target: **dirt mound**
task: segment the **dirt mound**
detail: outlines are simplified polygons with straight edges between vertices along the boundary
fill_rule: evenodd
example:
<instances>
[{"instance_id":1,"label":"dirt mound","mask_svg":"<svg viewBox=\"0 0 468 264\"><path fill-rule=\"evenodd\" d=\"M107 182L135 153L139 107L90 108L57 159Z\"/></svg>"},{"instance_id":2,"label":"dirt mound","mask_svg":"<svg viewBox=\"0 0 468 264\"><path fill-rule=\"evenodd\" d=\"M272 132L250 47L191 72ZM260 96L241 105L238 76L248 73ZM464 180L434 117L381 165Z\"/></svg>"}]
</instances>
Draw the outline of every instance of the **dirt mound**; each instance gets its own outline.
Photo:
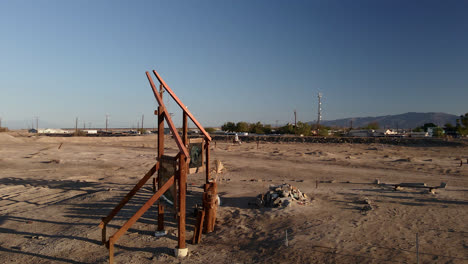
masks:
<instances>
[{"instance_id":1,"label":"dirt mound","mask_svg":"<svg viewBox=\"0 0 468 264\"><path fill-rule=\"evenodd\" d=\"M5 133L0 133L0 143L21 143L24 142L20 139Z\"/></svg>"}]
</instances>

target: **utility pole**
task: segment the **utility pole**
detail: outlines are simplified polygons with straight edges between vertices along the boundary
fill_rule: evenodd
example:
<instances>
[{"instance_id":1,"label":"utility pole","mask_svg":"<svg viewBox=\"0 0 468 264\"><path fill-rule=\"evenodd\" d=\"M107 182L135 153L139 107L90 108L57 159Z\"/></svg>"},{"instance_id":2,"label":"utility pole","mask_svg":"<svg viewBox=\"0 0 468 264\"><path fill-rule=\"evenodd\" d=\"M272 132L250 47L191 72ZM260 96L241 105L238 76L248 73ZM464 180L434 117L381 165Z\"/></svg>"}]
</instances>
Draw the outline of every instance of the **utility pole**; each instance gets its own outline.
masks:
<instances>
[{"instance_id":1,"label":"utility pole","mask_svg":"<svg viewBox=\"0 0 468 264\"><path fill-rule=\"evenodd\" d=\"M39 133L38 125L39 119L40 118L36 116L35 118L36 120L36 129Z\"/></svg>"},{"instance_id":2,"label":"utility pole","mask_svg":"<svg viewBox=\"0 0 468 264\"><path fill-rule=\"evenodd\" d=\"M106 124L105 122L106 130L106 134L108 130L108 119L109 115L107 113L106 115Z\"/></svg>"},{"instance_id":3,"label":"utility pole","mask_svg":"<svg viewBox=\"0 0 468 264\"><path fill-rule=\"evenodd\" d=\"M142 133L143 132L144 124L143 126L144 120L144 114L142 114L141 128Z\"/></svg>"},{"instance_id":4,"label":"utility pole","mask_svg":"<svg viewBox=\"0 0 468 264\"><path fill-rule=\"evenodd\" d=\"M319 129L320 122L322 117L321 112L322 111L321 106L321 100L322 94L320 93L318 93L318 110L317 125L317 129Z\"/></svg>"},{"instance_id":5,"label":"utility pole","mask_svg":"<svg viewBox=\"0 0 468 264\"><path fill-rule=\"evenodd\" d=\"M83 130L87 129L86 128L85 124L86 124L84 120L83 123Z\"/></svg>"},{"instance_id":6,"label":"utility pole","mask_svg":"<svg viewBox=\"0 0 468 264\"><path fill-rule=\"evenodd\" d=\"M295 109L294 111L294 124L295 122L294 131L296 135L297 133L297 114Z\"/></svg>"},{"instance_id":7,"label":"utility pole","mask_svg":"<svg viewBox=\"0 0 468 264\"><path fill-rule=\"evenodd\" d=\"M77 136L78 132L78 117L76 117L75 126L75 133Z\"/></svg>"}]
</instances>

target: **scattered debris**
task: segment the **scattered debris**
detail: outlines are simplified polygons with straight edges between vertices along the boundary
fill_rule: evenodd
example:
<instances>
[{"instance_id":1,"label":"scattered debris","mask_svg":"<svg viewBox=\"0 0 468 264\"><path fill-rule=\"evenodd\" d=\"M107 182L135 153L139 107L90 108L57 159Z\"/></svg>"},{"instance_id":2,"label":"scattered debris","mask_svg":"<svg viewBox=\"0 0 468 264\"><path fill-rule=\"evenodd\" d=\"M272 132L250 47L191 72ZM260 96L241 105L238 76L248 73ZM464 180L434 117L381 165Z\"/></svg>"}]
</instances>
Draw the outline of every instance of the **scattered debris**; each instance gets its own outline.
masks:
<instances>
[{"instance_id":1,"label":"scattered debris","mask_svg":"<svg viewBox=\"0 0 468 264\"><path fill-rule=\"evenodd\" d=\"M270 186L269 190L266 194L261 194L258 196L255 204L260 207L264 206L267 207L277 207L281 206L286 207L290 206L293 202L297 202L298 204L305 205L309 203L309 200L306 194L301 192L298 188L289 184L283 184L276 186Z\"/></svg>"},{"instance_id":2,"label":"scattered debris","mask_svg":"<svg viewBox=\"0 0 468 264\"><path fill-rule=\"evenodd\" d=\"M321 183L335 183L336 182L334 179L332 180L318 181Z\"/></svg>"},{"instance_id":3,"label":"scattered debris","mask_svg":"<svg viewBox=\"0 0 468 264\"><path fill-rule=\"evenodd\" d=\"M398 159L393 162L411 162L412 160L409 156L408 158Z\"/></svg>"},{"instance_id":4,"label":"scattered debris","mask_svg":"<svg viewBox=\"0 0 468 264\"><path fill-rule=\"evenodd\" d=\"M224 167L223 163L221 161L217 160L215 160L215 169L216 173L222 173L225 168Z\"/></svg>"},{"instance_id":5,"label":"scattered debris","mask_svg":"<svg viewBox=\"0 0 468 264\"><path fill-rule=\"evenodd\" d=\"M60 162L60 160L56 159L51 159L53 160L41 161L41 163L49 164L52 163L59 164Z\"/></svg>"},{"instance_id":6,"label":"scattered debris","mask_svg":"<svg viewBox=\"0 0 468 264\"><path fill-rule=\"evenodd\" d=\"M427 188L430 193L435 194L435 189L437 189L442 188L442 189L446 188L447 184L448 183L442 182L441 182L440 186L428 186L424 183L402 183L394 185L395 186L394 189L396 191L400 191L404 188L402 187L415 188Z\"/></svg>"},{"instance_id":7,"label":"scattered debris","mask_svg":"<svg viewBox=\"0 0 468 264\"><path fill-rule=\"evenodd\" d=\"M404 187L425 187L428 186L424 183L400 183L399 186Z\"/></svg>"}]
</instances>

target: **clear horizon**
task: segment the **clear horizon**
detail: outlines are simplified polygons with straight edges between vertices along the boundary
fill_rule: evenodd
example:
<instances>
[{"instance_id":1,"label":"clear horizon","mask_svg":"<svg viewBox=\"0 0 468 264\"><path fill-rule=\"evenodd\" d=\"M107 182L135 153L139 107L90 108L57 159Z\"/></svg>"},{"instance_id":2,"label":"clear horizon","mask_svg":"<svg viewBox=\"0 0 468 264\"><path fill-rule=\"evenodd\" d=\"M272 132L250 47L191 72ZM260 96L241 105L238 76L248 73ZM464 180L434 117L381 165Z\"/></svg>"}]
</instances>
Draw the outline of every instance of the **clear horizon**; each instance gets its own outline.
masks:
<instances>
[{"instance_id":1,"label":"clear horizon","mask_svg":"<svg viewBox=\"0 0 468 264\"><path fill-rule=\"evenodd\" d=\"M317 92L322 92L323 120L399 114L410 112L440 112L458 115L467 113L468 83L468 1L426 1L422 2L394 1L274 1L195 1L168 2L164 1L82 1L76 2L54 1L1 1L0 6L0 58L0 116L3 126L16 122L28 128L35 116L39 117L39 125L48 123L50 127L74 127L76 116L80 121L79 126L105 127L105 115L109 115L110 127L136 127L143 114L146 124L156 124L153 112L157 105L144 72L156 69L203 126L219 126L228 121L262 122L269 124L293 122L293 110L298 111L298 120L305 122L317 120ZM176 104L165 99L169 112L175 112L174 120L178 126L182 120Z\"/></svg>"}]
</instances>

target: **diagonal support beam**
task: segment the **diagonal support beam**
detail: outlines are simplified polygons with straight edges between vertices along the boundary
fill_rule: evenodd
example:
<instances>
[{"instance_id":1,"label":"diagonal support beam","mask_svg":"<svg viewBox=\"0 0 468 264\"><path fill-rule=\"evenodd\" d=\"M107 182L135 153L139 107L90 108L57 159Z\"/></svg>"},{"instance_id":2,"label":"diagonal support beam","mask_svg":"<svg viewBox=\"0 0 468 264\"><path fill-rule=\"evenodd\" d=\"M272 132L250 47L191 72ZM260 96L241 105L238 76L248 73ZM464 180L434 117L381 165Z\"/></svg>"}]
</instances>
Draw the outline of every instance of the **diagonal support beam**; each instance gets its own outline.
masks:
<instances>
[{"instance_id":1,"label":"diagonal support beam","mask_svg":"<svg viewBox=\"0 0 468 264\"><path fill-rule=\"evenodd\" d=\"M103 218L99 226L102 229L104 229L106 224L112 220L115 216L121 209L136 193L151 177L159 168L160 165L158 161L145 175L134 187L122 200L111 212L107 217Z\"/></svg>"},{"instance_id":2,"label":"diagonal support beam","mask_svg":"<svg viewBox=\"0 0 468 264\"><path fill-rule=\"evenodd\" d=\"M154 69L153 71L154 75L155 75L159 82L160 82L170 95L182 109L188 116L209 141L211 141L211 137L210 136L201 125L195 118L187 108L180 100L171 89Z\"/></svg>"},{"instance_id":3,"label":"diagonal support beam","mask_svg":"<svg viewBox=\"0 0 468 264\"><path fill-rule=\"evenodd\" d=\"M184 145L180 136L169 114L167 114L167 111L163 101L159 93L156 88L154 83L151 77L149 72L145 72L152 88L154 95L157 99L158 103L163 109L166 114L164 116L175 139L177 145L179 149L186 156L184 157L189 157L189 154L187 149Z\"/></svg>"},{"instance_id":4,"label":"diagonal support beam","mask_svg":"<svg viewBox=\"0 0 468 264\"><path fill-rule=\"evenodd\" d=\"M165 193L174 183L174 176L172 176L157 192L153 194L151 198L128 220L114 235L110 237L109 242L109 243L114 244L143 214L159 199L161 195Z\"/></svg>"}]
</instances>

